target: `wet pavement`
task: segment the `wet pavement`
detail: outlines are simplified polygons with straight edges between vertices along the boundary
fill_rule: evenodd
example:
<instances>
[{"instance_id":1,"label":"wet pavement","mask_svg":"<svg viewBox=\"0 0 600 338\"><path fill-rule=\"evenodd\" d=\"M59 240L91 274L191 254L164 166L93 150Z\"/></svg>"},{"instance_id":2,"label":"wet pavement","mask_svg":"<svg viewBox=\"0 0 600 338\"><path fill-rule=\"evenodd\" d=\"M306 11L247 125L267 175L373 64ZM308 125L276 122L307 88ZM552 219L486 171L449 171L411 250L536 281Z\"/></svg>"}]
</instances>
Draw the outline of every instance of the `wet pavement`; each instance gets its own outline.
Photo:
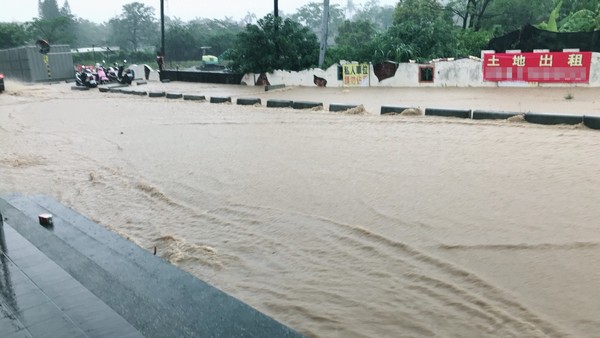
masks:
<instances>
[{"instance_id":1,"label":"wet pavement","mask_svg":"<svg viewBox=\"0 0 600 338\"><path fill-rule=\"evenodd\" d=\"M0 200L0 212L4 221L0 228L0 331L3 337L196 337L202 336L231 337L296 337L301 335L232 297L129 242L50 198L42 196L28 197L12 195ZM36 218L43 213L53 214L53 225L41 226Z\"/></svg>"}]
</instances>

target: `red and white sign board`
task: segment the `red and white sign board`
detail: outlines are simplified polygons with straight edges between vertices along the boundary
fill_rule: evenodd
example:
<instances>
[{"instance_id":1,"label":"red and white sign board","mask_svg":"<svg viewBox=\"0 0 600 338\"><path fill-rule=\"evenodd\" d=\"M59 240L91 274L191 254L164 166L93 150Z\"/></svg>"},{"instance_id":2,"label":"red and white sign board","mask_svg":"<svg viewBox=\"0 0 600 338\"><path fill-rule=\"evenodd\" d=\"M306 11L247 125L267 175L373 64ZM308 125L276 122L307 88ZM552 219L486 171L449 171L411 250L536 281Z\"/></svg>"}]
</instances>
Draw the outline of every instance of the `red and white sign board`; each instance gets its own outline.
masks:
<instances>
[{"instance_id":1,"label":"red and white sign board","mask_svg":"<svg viewBox=\"0 0 600 338\"><path fill-rule=\"evenodd\" d=\"M487 53L483 55L483 77L484 81L493 81L495 82L506 81L544 82L565 83L588 83L590 74L592 52L542 52L540 53Z\"/></svg>"}]
</instances>

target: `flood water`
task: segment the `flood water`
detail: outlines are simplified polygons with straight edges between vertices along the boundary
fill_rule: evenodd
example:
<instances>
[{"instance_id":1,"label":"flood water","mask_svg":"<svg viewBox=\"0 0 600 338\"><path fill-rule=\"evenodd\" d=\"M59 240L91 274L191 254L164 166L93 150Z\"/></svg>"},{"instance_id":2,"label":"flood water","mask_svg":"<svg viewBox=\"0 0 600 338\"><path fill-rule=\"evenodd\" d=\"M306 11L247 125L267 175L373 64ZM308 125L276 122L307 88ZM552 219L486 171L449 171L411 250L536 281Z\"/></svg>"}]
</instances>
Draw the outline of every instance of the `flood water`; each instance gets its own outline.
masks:
<instances>
[{"instance_id":1,"label":"flood water","mask_svg":"<svg viewBox=\"0 0 600 338\"><path fill-rule=\"evenodd\" d=\"M41 86L0 95L0 193L47 194L151 251L155 246L160 256L308 336L327 337L594 337L600 326L600 207L600 132L580 127L543 127L525 123L465 121L445 118L361 115L138 98L119 94L81 93Z\"/></svg>"}]
</instances>

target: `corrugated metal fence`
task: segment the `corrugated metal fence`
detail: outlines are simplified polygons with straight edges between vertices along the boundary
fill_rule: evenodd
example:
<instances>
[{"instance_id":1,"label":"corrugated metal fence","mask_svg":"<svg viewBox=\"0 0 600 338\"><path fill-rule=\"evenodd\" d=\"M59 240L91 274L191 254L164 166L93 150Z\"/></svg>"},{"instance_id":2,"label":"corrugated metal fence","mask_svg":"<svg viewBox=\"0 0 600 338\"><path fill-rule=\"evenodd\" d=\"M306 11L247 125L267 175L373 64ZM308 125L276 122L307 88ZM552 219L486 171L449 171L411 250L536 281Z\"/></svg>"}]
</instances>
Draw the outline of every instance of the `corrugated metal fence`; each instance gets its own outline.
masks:
<instances>
[{"instance_id":1,"label":"corrugated metal fence","mask_svg":"<svg viewBox=\"0 0 600 338\"><path fill-rule=\"evenodd\" d=\"M29 46L0 50L0 71L5 74L7 78L12 78L27 82L40 82L70 79L74 78L74 70L72 54L69 45L53 45L47 55L40 54L37 46Z\"/></svg>"}]
</instances>

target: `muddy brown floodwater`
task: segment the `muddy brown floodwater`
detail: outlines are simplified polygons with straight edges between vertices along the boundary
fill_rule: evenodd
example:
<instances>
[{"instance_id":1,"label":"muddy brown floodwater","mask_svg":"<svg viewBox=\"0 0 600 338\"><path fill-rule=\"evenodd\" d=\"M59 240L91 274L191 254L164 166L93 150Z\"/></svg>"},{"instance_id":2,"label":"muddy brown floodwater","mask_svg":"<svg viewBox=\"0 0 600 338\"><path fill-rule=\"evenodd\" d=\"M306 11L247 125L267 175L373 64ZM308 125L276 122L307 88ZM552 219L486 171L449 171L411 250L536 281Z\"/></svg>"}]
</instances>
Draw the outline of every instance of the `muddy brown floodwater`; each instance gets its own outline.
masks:
<instances>
[{"instance_id":1,"label":"muddy brown floodwater","mask_svg":"<svg viewBox=\"0 0 600 338\"><path fill-rule=\"evenodd\" d=\"M399 89L288 88L268 93L257 87L149 83L148 88L191 93L247 97L299 99L329 103L364 103L367 114L351 114L204 103L103 93L71 91L68 84L24 86L9 81L6 93L0 94L0 193L47 194L149 250L156 246L160 256L308 336L329 337L594 337L600 326L600 155L600 132L580 126L544 126L504 121L488 122L417 116L377 116L380 105L406 104L416 106L584 114L600 114L596 88L487 88Z\"/></svg>"}]
</instances>

